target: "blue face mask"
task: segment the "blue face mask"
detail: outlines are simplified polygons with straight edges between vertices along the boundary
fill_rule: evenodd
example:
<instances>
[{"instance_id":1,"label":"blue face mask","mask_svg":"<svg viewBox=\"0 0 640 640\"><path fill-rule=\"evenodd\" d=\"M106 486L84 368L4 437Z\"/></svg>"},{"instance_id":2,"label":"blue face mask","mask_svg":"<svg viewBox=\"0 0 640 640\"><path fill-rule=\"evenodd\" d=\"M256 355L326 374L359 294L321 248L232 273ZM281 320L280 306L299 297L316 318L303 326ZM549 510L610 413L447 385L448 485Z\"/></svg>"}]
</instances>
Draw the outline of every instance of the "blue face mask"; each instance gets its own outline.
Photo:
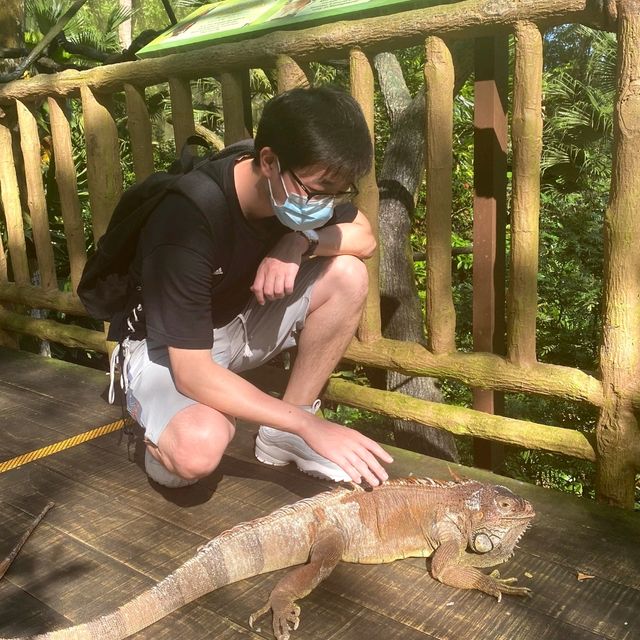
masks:
<instances>
[{"instance_id":1,"label":"blue face mask","mask_svg":"<svg viewBox=\"0 0 640 640\"><path fill-rule=\"evenodd\" d=\"M318 228L325 224L333 215L335 197L328 197L307 202L307 196L294 193L289 193L283 181L278 162L279 175L286 197L283 204L278 204L274 198L270 181L268 180L272 208L275 215L281 224L293 230L308 230Z\"/></svg>"}]
</instances>

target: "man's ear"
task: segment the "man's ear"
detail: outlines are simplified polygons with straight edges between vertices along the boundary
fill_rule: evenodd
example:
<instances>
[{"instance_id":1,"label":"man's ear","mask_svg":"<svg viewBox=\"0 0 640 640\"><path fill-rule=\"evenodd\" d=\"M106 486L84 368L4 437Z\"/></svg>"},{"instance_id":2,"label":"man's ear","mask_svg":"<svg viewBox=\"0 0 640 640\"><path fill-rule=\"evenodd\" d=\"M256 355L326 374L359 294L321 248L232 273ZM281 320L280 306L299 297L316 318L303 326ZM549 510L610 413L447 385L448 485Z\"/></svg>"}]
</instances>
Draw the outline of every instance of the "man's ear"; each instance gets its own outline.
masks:
<instances>
[{"instance_id":1,"label":"man's ear","mask_svg":"<svg viewBox=\"0 0 640 640\"><path fill-rule=\"evenodd\" d=\"M275 178L279 173L279 168L277 156L274 152L271 147L264 147L260 149L259 156L259 163L260 169L263 175L268 178Z\"/></svg>"}]
</instances>

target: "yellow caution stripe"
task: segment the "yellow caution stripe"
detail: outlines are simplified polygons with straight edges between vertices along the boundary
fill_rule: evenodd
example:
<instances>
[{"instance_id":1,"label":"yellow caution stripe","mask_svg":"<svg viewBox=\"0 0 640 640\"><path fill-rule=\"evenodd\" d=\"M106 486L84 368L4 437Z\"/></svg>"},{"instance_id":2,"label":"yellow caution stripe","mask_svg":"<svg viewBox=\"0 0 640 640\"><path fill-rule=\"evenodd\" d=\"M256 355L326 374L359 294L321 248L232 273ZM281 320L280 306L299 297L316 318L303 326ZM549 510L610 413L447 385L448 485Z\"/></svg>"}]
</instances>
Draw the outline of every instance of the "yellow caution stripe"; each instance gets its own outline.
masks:
<instances>
[{"instance_id":1,"label":"yellow caution stripe","mask_svg":"<svg viewBox=\"0 0 640 640\"><path fill-rule=\"evenodd\" d=\"M116 421L79 434L74 436L47 446L18 456L0 463L0 474L34 461L73 447L88 441L118 430L125 426L127 420L121 419Z\"/></svg>"}]
</instances>

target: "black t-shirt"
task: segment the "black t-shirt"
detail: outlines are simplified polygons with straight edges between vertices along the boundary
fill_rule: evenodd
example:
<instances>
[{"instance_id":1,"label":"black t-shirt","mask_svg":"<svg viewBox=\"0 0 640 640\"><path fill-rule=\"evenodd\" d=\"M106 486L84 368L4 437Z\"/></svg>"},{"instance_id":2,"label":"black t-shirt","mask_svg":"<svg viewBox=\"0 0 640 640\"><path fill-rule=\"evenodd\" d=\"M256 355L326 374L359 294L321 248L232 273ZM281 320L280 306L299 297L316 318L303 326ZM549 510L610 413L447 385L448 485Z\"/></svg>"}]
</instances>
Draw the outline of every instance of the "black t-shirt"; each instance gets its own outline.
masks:
<instances>
[{"instance_id":1,"label":"black t-shirt","mask_svg":"<svg viewBox=\"0 0 640 640\"><path fill-rule=\"evenodd\" d=\"M241 312L253 294L250 289L260 262L281 237L290 231L272 217L249 223L241 211L235 187L234 166L242 154L219 160L219 183L225 196L231 228L224 241L233 243L230 262L223 270L216 261L216 243L211 226L205 214L198 210L185 195L169 193L152 214L141 233L133 270L142 286L142 308L135 314L139 322L129 317L137 338L145 336L168 346L189 349L212 348L214 327L223 326ZM352 206L341 206L329 223L352 221L358 211Z\"/></svg>"}]
</instances>

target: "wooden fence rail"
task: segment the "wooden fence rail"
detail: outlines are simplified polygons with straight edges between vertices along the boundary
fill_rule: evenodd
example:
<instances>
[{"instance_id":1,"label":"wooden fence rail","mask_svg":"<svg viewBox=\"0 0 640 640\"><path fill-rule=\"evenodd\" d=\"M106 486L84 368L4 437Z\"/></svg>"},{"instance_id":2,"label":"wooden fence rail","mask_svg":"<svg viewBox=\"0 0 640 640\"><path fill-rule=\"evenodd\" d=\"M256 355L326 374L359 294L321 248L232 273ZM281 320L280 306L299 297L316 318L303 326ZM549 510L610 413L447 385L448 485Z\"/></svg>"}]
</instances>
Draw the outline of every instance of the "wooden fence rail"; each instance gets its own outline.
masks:
<instances>
[{"instance_id":1,"label":"wooden fence rail","mask_svg":"<svg viewBox=\"0 0 640 640\"><path fill-rule=\"evenodd\" d=\"M145 95L147 88L161 83L169 89L176 149L200 127L194 121L191 79L212 78L221 85L225 145L245 137L253 130L249 84L250 68L274 68L279 91L309 84L309 62L340 58L349 62L351 92L362 107L373 139L374 80L370 57L376 52L424 44L427 213L426 346L382 338L378 278L379 254L369 261L370 293L358 333L345 358L361 365L393 370L408 375L453 379L479 390L528 393L587 403L598 409L600 417L595 435L429 402L331 379L326 394L330 399L402 419L413 420L452 432L576 457L597 463L599 499L627 507L633 506L636 473L640 470L640 434L634 412L640 410L640 258L635 245L640 232L640 158L637 153L640 134L640 102L636 85L640 72L640 11L637 1L599 2L579 0L465 0L407 12L271 34L238 43L226 43L198 51L74 72L38 76L0 86L0 104L6 116L0 119L0 187L7 241L0 246L0 340L6 331L106 353L110 350L103 331L25 316L24 308L46 309L72 316L86 315L76 294L58 290L40 159L42 150L34 111L45 101L48 106L58 189L74 292L86 260L85 227L91 226L94 243L103 233L124 186L118 129L114 114L114 100L124 101L136 181L148 176L154 169L152 130ZM619 32L619 70L612 189L605 227L604 330L599 374L536 361L536 324L542 125L542 28L573 21ZM510 282L507 310L507 355L457 352L451 277L451 229L453 65L449 46L452 38L474 38L515 34L515 57L511 135L513 158ZM69 105L74 101L82 110L91 216L83 221L74 160ZM359 183L359 204L378 234L378 193L374 169ZM19 146L13 142L17 122ZM21 203L19 184L25 184Z\"/></svg>"}]
</instances>

